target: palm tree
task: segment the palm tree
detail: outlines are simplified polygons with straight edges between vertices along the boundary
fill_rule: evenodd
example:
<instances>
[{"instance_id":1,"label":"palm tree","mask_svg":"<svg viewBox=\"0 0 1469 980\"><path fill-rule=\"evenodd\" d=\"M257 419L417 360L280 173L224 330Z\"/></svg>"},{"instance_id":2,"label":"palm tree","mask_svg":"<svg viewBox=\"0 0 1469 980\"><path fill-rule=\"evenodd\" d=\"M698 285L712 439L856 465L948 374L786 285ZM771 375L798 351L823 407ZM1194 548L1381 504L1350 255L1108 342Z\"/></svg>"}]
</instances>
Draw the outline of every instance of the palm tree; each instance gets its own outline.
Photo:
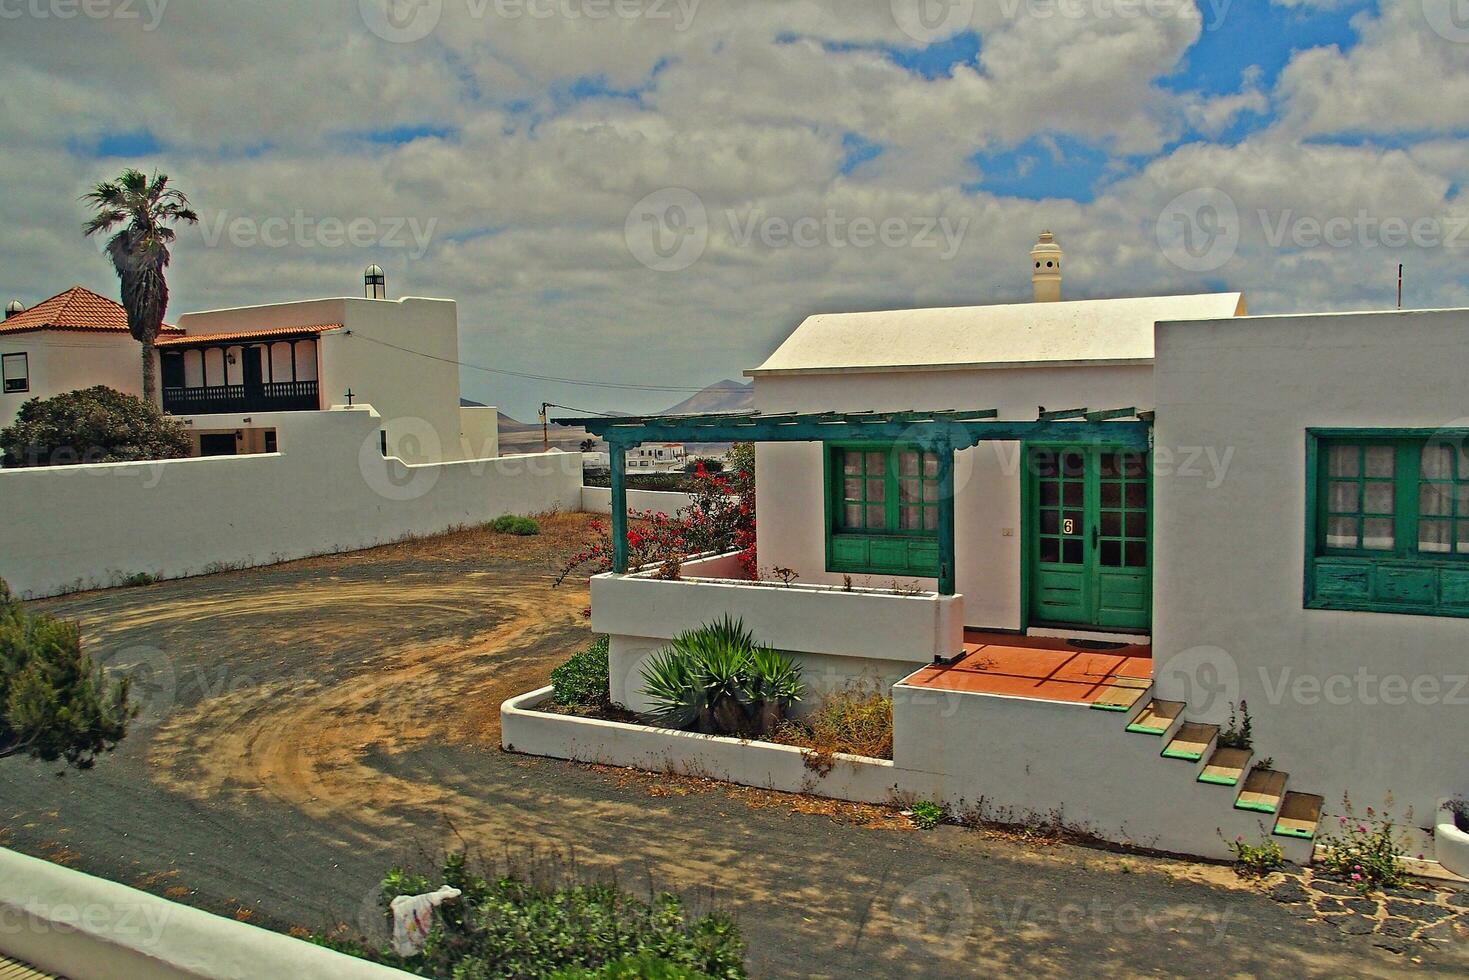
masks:
<instances>
[{"instance_id":1,"label":"palm tree","mask_svg":"<svg viewBox=\"0 0 1469 980\"><path fill-rule=\"evenodd\" d=\"M121 297L131 335L142 344L143 398L156 404L157 390L154 343L162 325L169 294L164 272L170 261L169 245L177 238L171 224L181 222L197 223L198 218L183 193L168 186L169 176L157 172L150 178L136 169L128 168L115 180L102 182L82 198L95 206L97 213L84 225L87 237L127 223L108 240L107 250L121 283Z\"/></svg>"}]
</instances>

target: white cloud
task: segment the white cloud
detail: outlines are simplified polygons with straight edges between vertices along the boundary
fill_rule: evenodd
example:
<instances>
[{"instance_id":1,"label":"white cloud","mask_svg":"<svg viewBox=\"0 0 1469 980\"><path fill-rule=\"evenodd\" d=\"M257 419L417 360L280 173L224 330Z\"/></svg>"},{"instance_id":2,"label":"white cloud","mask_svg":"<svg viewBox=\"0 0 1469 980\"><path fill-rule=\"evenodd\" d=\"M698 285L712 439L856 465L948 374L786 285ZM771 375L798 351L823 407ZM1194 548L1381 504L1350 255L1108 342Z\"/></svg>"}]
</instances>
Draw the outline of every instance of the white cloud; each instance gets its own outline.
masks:
<instances>
[{"instance_id":1,"label":"white cloud","mask_svg":"<svg viewBox=\"0 0 1469 980\"><path fill-rule=\"evenodd\" d=\"M1469 98L1447 104L1465 83L1465 67L1416 29L1401 4L1362 22L1362 45L1299 54L1271 93L1249 72L1238 92L1207 97L1160 88L1201 34L1201 17L1192 3L1167 18L1005 17L1005 3L976 6L981 58L932 80L905 70L874 45L911 45L883 3L702 0L686 24L655 20L507 17L464 0L446 0L436 31L417 43L393 44L369 34L352 3L170 3L156 32L110 21L8 21L0 41L0 175L2 289L31 303L74 282L114 289L106 263L80 235L82 191L131 160L92 160L69 149L107 133L154 132L168 149L141 162L168 170L209 218L411 218L436 230L422 260L399 248L206 245L203 234L185 234L176 251L173 311L358 291L360 269L373 260L387 267L392 292L458 298L467 360L511 369L630 382L712 382L759 361L782 334L812 310L1015 300L1028 294L1027 251L1040 227L1053 227L1067 247L1071 296L1187 291L1222 281L1246 290L1256 311L1363 305L1377 300L1384 265L1405 255L1425 303L1469 302L1458 252L1440 249L1279 249L1266 240L1257 210L1327 219L1342 213L1450 217L1461 211L1469 154L1451 134L1404 150L1299 145L1297 137L1349 129L1449 128ZM1095 202L1032 201L964 191L975 153L1064 134L1106 147L1125 176L1124 154L1151 159L1187 132L1215 134L1275 104L1286 122L1235 147L1189 142L1102 189ZM1208 185L1226 189L1250 221L1237 257L1207 276L1169 266L1153 233L1160 209L1179 192ZM742 245L728 234L729 211L739 218L945 221L966 231L955 256L923 247ZM687 272L661 275L637 264L622 235L630 207L663 186L695 190L712 218L709 249ZM578 392L466 372L466 393L522 411L544 397L592 407L659 408L676 399ZM343 133L438 126L449 133L400 145L344 140ZM851 131L885 148L857 172L842 175L843 136ZM568 86L588 77L640 97L572 101ZM1439 97L1422 95L1422 74L1436 74Z\"/></svg>"}]
</instances>

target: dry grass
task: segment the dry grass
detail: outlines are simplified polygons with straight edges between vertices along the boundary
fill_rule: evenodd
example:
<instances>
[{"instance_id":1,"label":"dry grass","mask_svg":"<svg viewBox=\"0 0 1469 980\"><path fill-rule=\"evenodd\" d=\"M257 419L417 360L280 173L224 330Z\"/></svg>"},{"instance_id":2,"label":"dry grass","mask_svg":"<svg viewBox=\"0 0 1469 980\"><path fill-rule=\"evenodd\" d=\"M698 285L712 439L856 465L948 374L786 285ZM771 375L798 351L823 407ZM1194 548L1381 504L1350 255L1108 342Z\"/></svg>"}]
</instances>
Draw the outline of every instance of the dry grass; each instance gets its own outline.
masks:
<instances>
[{"instance_id":1,"label":"dry grass","mask_svg":"<svg viewBox=\"0 0 1469 980\"><path fill-rule=\"evenodd\" d=\"M826 757L839 753L891 760L893 751L893 702L875 681L850 681L844 689L824 698L811 715L799 722L786 722L776 732L773 740L779 743L812 749L818 756Z\"/></svg>"},{"instance_id":2,"label":"dry grass","mask_svg":"<svg viewBox=\"0 0 1469 980\"><path fill-rule=\"evenodd\" d=\"M598 515L576 512L549 512L534 516L541 529L540 535L522 537L493 531L487 524L456 529L437 535L409 539L351 554L352 559L364 561L390 561L413 560L448 563L489 559L540 562L555 566L582 549L590 535L589 524L599 519ZM340 561L345 556L335 555L303 560L308 563Z\"/></svg>"}]
</instances>

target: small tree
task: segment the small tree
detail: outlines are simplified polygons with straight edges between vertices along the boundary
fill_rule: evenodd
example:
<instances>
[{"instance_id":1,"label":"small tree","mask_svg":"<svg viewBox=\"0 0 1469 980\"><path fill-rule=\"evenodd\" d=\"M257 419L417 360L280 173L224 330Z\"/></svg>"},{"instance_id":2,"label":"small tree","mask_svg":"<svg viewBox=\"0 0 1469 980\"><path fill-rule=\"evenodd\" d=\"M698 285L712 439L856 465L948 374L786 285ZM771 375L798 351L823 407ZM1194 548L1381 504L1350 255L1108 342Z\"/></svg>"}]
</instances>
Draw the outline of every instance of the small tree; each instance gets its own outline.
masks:
<instances>
[{"instance_id":1,"label":"small tree","mask_svg":"<svg viewBox=\"0 0 1469 980\"><path fill-rule=\"evenodd\" d=\"M0 579L0 758L24 753L49 762L61 758L78 769L90 768L99 753L111 750L125 736L127 722L137 711L128 701L128 680L109 683L100 668L82 651L78 625L48 616L27 614Z\"/></svg>"},{"instance_id":2,"label":"small tree","mask_svg":"<svg viewBox=\"0 0 1469 980\"><path fill-rule=\"evenodd\" d=\"M170 296L165 271L171 260L170 246L177 236L171 224L197 223L198 218L182 191L169 187L169 176L155 172L151 178L130 167L115 180L98 183L83 199L97 210L84 227L85 236L108 232L124 224L107 242L107 251L120 281L122 304L127 314L129 332L141 345L143 397L151 403L157 403L155 340L162 326Z\"/></svg>"},{"instance_id":3,"label":"small tree","mask_svg":"<svg viewBox=\"0 0 1469 980\"><path fill-rule=\"evenodd\" d=\"M193 442L181 422L164 415L151 402L100 386L43 399L31 399L23 404L13 425L0 431L0 449L5 467L53 466L86 463L169 459L190 456Z\"/></svg>"}]
</instances>

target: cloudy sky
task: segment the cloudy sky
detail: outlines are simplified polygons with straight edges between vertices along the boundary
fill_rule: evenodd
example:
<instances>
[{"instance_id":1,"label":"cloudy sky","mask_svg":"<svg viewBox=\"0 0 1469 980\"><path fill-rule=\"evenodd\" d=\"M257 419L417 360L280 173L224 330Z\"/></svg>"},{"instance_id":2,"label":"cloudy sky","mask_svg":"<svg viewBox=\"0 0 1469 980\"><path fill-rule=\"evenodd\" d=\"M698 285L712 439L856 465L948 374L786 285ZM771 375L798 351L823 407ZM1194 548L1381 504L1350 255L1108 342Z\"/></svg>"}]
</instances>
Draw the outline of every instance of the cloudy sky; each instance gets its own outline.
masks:
<instances>
[{"instance_id":1,"label":"cloudy sky","mask_svg":"<svg viewBox=\"0 0 1469 980\"><path fill-rule=\"evenodd\" d=\"M1029 297L1028 250L1041 228L1053 229L1068 253L1068 298L1242 289L1254 313L1391 307L1398 262L1408 266L1407 306L1469 306L1469 2L1461 0L282 0L0 0L0 297L33 303L76 282L115 296L117 284L96 245L80 237L85 188L129 165L166 170L204 218L175 247L171 312L357 292L369 261L386 267L391 294L457 298L465 362L502 371L630 386L591 387L465 368L464 392L527 419L543 399L588 409L653 410L758 363L805 315L818 311L1005 302Z\"/></svg>"}]
</instances>

